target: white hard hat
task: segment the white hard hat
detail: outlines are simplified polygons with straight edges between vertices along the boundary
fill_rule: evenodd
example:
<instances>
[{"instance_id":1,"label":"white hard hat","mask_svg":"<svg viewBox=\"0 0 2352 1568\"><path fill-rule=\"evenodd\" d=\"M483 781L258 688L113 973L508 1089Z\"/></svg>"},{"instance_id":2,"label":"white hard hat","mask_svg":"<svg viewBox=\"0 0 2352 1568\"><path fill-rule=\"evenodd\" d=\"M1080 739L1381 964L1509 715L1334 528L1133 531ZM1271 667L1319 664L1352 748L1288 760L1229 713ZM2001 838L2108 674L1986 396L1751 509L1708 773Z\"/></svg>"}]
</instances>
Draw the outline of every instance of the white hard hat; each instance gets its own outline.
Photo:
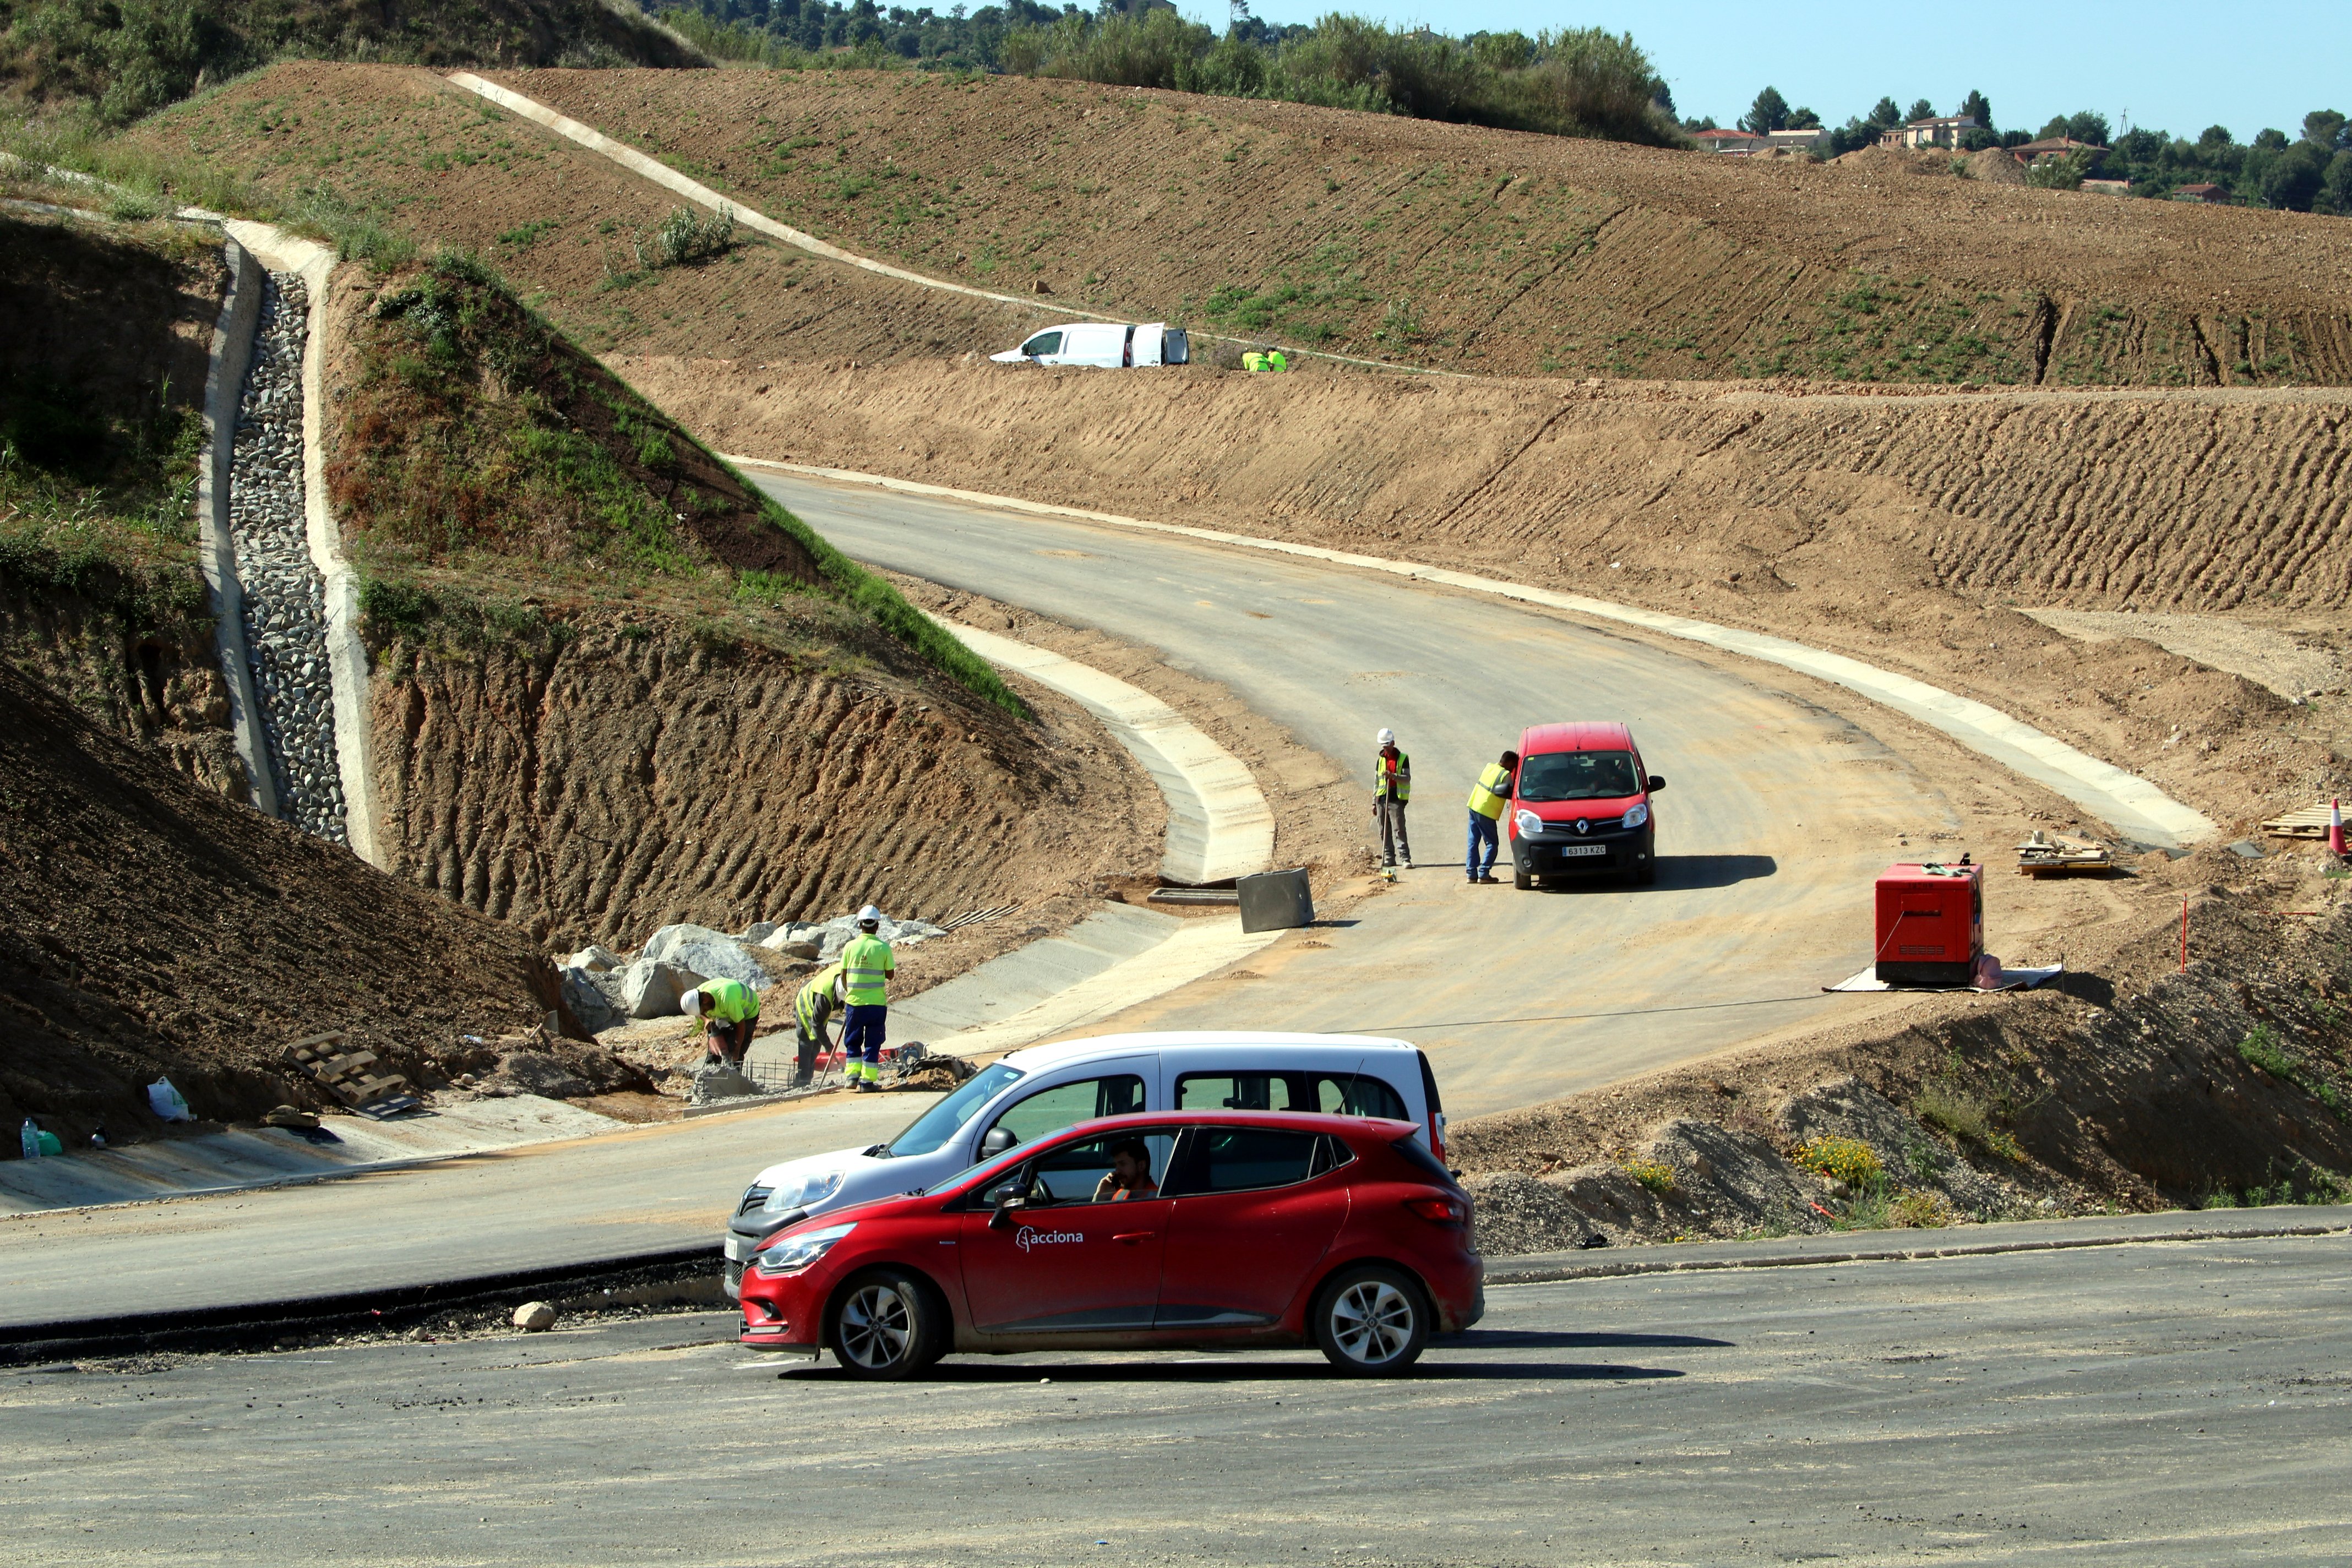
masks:
<instances>
[{"instance_id":1,"label":"white hard hat","mask_svg":"<svg viewBox=\"0 0 2352 1568\"><path fill-rule=\"evenodd\" d=\"M1389 728L1383 728L1379 731L1376 740L1377 744L1383 747L1395 744L1396 737L1394 731Z\"/></svg>"},{"instance_id":2,"label":"white hard hat","mask_svg":"<svg viewBox=\"0 0 2352 1568\"><path fill-rule=\"evenodd\" d=\"M681 996L681 1009L686 1016L691 1017L700 1016L707 1000L705 994L698 986L688 990Z\"/></svg>"},{"instance_id":3,"label":"white hard hat","mask_svg":"<svg viewBox=\"0 0 2352 1568\"><path fill-rule=\"evenodd\" d=\"M869 904L859 910L856 918L858 922L879 922L885 917L877 906Z\"/></svg>"}]
</instances>

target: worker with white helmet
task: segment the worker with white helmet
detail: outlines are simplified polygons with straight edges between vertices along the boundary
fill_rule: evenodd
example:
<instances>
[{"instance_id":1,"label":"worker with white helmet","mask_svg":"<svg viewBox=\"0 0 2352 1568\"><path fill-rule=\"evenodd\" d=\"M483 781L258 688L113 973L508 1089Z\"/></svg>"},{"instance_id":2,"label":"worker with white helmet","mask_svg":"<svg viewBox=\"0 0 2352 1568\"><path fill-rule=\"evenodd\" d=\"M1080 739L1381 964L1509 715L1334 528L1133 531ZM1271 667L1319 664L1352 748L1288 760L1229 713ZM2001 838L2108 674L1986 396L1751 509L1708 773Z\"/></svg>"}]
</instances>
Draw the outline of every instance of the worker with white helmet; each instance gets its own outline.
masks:
<instances>
[{"instance_id":1,"label":"worker with white helmet","mask_svg":"<svg viewBox=\"0 0 2352 1568\"><path fill-rule=\"evenodd\" d=\"M706 1065L716 1063L740 1070L751 1045L759 1016L759 1002L756 993L740 981L724 977L705 981L681 997L681 1009L687 1016L705 1021Z\"/></svg>"},{"instance_id":2,"label":"worker with white helmet","mask_svg":"<svg viewBox=\"0 0 2352 1568\"><path fill-rule=\"evenodd\" d=\"M1381 829L1382 867L1411 868L1412 863L1404 817L1411 793L1410 756L1399 750L1394 731L1384 727L1378 731L1375 770L1374 815Z\"/></svg>"},{"instance_id":3,"label":"worker with white helmet","mask_svg":"<svg viewBox=\"0 0 2352 1568\"><path fill-rule=\"evenodd\" d=\"M843 1044L845 1077L856 1090L867 1093L878 1089L880 1052L886 1038L887 984L896 968L891 946L877 934L883 917L877 907L868 903L855 917L858 933L840 953L842 992L845 1004Z\"/></svg>"}]
</instances>

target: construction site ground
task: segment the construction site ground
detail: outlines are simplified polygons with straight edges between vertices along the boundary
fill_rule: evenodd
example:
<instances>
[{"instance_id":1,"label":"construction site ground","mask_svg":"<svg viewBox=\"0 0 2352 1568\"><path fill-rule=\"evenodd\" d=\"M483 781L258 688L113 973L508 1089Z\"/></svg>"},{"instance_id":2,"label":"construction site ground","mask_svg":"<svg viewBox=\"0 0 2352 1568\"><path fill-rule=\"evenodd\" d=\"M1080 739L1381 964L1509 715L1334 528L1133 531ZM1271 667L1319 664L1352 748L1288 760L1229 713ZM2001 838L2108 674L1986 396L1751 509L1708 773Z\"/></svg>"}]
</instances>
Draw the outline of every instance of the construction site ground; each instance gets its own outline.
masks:
<instances>
[{"instance_id":1,"label":"construction site ground","mask_svg":"<svg viewBox=\"0 0 2352 1568\"><path fill-rule=\"evenodd\" d=\"M1326 762L1283 784L1296 816L1347 810L1371 729L1395 721L1422 757L1424 860L1453 854L1469 775L1522 724L1610 707L1634 719L1661 773L1662 887L1516 896L1426 865L1393 889L1332 879L1346 921L1099 1025L1392 1028L1432 1047L1457 1116L1588 1090L1522 1120L1464 1125L1482 1170L1531 1177L1620 1159L1699 1092L1763 1102L1839 1071L1896 1100L1974 1047L2033 1074L2161 988L2153 952L2182 896L2217 917L2247 963L2285 910L2334 921L2334 884L2289 858L2247 872L2216 846L2343 783L2341 684L2284 679L2340 668L2346 395L2279 384L2345 380L2331 231L2287 215L2206 214L1957 181L1908 163L1756 167L1300 109L1028 83L519 73L502 79L840 243L1041 300L1003 306L888 280L760 241L698 268L648 268L635 247L677 202L669 193L420 72L281 65L144 130L250 172L278 201L332 200L490 258L665 410L717 448L1427 562L1770 632L1847 654L1982 700L2147 778L2224 827L2189 860L2134 856L2108 880L1990 883L1990 941L2011 963L2061 956L2091 983L2035 1002L1822 997L1817 988L1867 962L1867 879L1888 859L1972 850L1996 865L2030 829L2100 825L1941 736L1835 689L1688 647L1442 590L1057 522L768 479L850 553L1091 637L1105 630L1158 650L1207 710L1238 702ZM2273 978L2294 998L2197 1001L2199 1089L2247 1140L2212 1169L2174 1168L2138 1141L2172 1109L2120 1080L2064 1084L2015 1194L2074 1206L2231 1192L2343 1161L2329 1122L2289 1133L2306 1089L2240 1058L2222 1033L2276 1013L2340 1056L2324 1005L2333 959L2298 950ZM1205 362L1159 374L1040 371L978 363L1079 297L1220 330L1300 333L1349 352L1528 376L1237 375ZM1006 281L1013 245L937 242L960 223L961 180L1035 244ZM1165 205L1122 188L1096 136L1157 150ZM1249 235L1217 181L1297 215L1297 235ZM1973 384L1966 390L1703 378L1787 374ZM2144 640L2063 615L2180 616ZM1695 326L1669 340L1628 326L1668 298ZM726 169L746 124L771 137L761 169ZM1570 317L1607 342L1550 341ZM856 132L806 140L812 112ZM1627 1235L1679 1221L1629 1215Z\"/></svg>"}]
</instances>

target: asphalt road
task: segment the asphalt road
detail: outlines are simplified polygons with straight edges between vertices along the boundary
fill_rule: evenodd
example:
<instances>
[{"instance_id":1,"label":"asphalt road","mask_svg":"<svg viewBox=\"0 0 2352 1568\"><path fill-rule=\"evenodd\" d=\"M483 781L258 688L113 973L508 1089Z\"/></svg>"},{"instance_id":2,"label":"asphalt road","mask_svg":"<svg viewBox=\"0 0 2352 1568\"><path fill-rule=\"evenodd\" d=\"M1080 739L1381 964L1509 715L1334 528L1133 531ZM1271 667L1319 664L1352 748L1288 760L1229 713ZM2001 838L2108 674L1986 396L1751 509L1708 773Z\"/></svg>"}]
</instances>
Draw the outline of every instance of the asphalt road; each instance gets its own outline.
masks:
<instances>
[{"instance_id":1,"label":"asphalt road","mask_svg":"<svg viewBox=\"0 0 2352 1568\"><path fill-rule=\"evenodd\" d=\"M895 1093L868 1097L830 1096L779 1107L513 1149L425 1166L286 1187L191 1198L0 1216L0 1328L152 1310L161 1312L302 1300L382 1288L472 1279L718 1243L735 1200L758 1169L777 1160L869 1144L893 1136L937 1100L932 1094Z\"/></svg>"},{"instance_id":2,"label":"asphalt road","mask_svg":"<svg viewBox=\"0 0 2352 1568\"><path fill-rule=\"evenodd\" d=\"M1852 1015L1873 1003L1818 993L1870 959L1870 887L1906 830L1914 836L1959 826L1944 796L1894 752L1840 716L1693 658L1548 613L1420 584L1171 538L752 470L755 480L853 557L1158 647L1171 666L1224 686L1364 784L1367 840L1373 735L1391 726L1414 761L1414 870L1395 892L1363 903L1351 928L1286 941L1249 962L1255 979L1203 981L1092 1026L1092 1033L1139 1027L1354 1030L1403 1037L1429 1049L1454 1115L1522 1106L1664 1067L1805 1019ZM1630 721L1651 770L1669 780L1657 804L1661 879L1652 889L1601 886L1559 893L1466 886L1461 871L1469 785L1527 724L1577 719Z\"/></svg>"},{"instance_id":3,"label":"asphalt road","mask_svg":"<svg viewBox=\"0 0 2352 1568\"><path fill-rule=\"evenodd\" d=\"M1074 1355L950 1360L925 1382L876 1387L738 1350L713 1316L656 1319L537 1336L158 1361L152 1370L0 1373L0 1530L43 1562L549 1563L1569 1564L1836 1559L1866 1563L2050 1560L2121 1564L2341 1561L2352 1531L2352 1331L2341 1309L2351 1244L2339 1236L1679 1275L1498 1289L1481 1328L1432 1352L1409 1382L1342 1382L1315 1356Z\"/></svg>"}]
</instances>

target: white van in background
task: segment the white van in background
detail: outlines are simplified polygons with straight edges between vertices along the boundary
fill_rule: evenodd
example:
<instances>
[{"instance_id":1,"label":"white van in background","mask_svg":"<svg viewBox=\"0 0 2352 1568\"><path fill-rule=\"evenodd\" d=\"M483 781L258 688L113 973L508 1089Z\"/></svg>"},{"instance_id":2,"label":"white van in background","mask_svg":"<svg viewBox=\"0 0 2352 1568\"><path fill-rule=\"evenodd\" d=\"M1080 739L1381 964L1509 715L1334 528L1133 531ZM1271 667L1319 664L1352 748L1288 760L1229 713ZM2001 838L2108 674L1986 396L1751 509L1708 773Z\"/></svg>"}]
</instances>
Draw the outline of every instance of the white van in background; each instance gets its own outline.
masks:
<instances>
[{"instance_id":1,"label":"white van in background","mask_svg":"<svg viewBox=\"0 0 2352 1568\"><path fill-rule=\"evenodd\" d=\"M1189 363L1189 340L1185 331L1157 322L1133 325L1112 323L1070 323L1041 330L1018 347L989 356L994 362L1119 368Z\"/></svg>"},{"instance_id":2,"label":"white van in background","mask_svg":"<svg viewBox=\"0 0 2352 1568\"><path fill-rule=\"evenodd\" d=\"M1446 1121L1428 1058L1407 1041L1379 1037L1311 1034L1161 1032L1095 1037L1025 1048L982 1068L887 1142L789 1161L762 1170L740 1197L724 1237L726 1290L735 1296L746 1264L777 1230L830 1209L924 1190L1003 1152L1088 1119L1135 1112L1222 1109L1354 1114L1413 1122L1419 1141L1443 1161Z\"/></svg>"}]
</instances>

